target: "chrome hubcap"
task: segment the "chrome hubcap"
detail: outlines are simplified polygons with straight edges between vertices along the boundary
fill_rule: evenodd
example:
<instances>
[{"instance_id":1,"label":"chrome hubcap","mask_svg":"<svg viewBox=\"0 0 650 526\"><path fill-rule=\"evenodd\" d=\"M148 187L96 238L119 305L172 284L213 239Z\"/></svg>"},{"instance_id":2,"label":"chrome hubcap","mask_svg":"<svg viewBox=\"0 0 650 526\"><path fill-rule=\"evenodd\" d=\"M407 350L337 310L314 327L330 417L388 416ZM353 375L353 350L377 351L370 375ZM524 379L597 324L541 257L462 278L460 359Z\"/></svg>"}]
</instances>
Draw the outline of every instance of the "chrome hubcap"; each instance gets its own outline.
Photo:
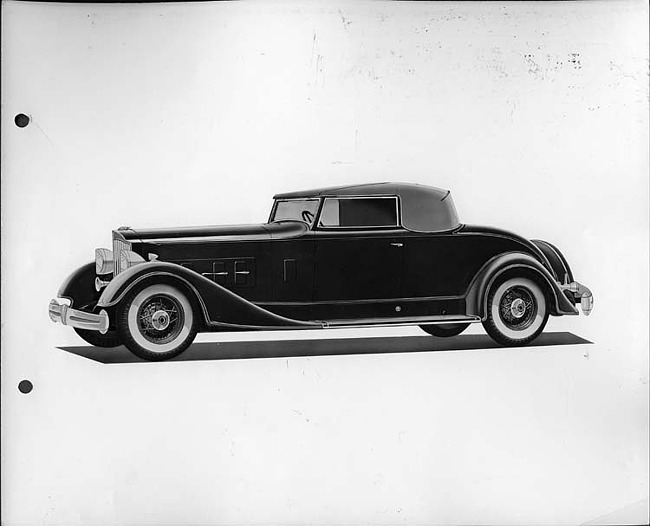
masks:
<instances>
[{"instance_id":1,"label":"chrome hubcap","mask_svg":"<svg viewBox=\"0 0 650 526\"><path fill-rule=\"evenodd\" d=\"M516 298L511 304L510 309L513 316L518 319L524 316L526 307L524 300L520 298Z\"/></svg>"},{"instance_id":2,"label":"chrome hubcap","mask_svg":"<svg viewBox=\"0 0 650 526\"><path fill-rule=\"evenodd\" d=\"M160 331L164 330L168 327L170 322L170 318L168 313L162 310L157 310L159 311L154 312L151 319L152 325L156 330Z\"/></svg>"}]
</instances>

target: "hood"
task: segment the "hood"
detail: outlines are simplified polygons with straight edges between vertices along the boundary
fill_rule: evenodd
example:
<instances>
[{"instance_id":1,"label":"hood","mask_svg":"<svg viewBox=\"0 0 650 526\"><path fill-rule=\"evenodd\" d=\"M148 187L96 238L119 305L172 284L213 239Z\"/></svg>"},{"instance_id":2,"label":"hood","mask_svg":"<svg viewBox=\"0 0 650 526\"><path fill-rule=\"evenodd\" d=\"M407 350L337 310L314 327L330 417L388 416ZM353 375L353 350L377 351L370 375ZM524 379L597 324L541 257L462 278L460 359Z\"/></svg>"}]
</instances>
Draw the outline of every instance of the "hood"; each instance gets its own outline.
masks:
<instances>
[{"instance_id":1,"label":"hood","mask_svg":"<svg viewBox=\"0 0 650 526\"><path fill-rule=\"evenodd\" d=\"M276 239L282 239L298 237L304 234L309 229L305 223L298 221L284 221L265 224L205 226L194 227L160 228L145 229L126 227L122 227L117 231L127 240L133 242L160 243L203 240L207 242Z\"/></svg>"}]
</instances>

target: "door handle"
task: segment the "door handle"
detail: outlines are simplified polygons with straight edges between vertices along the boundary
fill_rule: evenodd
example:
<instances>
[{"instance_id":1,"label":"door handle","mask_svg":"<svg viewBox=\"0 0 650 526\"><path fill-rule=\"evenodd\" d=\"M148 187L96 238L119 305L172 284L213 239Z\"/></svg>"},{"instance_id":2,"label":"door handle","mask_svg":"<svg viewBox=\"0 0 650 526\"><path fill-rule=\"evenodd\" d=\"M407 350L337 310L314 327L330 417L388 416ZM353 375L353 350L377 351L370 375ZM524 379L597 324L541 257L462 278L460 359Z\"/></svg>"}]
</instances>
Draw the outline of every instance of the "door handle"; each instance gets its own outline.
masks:
<instances>
[{"instance_id":1,"label":"door handle","mask_svg":"<svg viewBox=\"0 0 650 526\"><path fill-rule=\"evenodd\" d=\"M398 247L403 247L403 243L399 243L395 242L396 243L390 243L391 246Z\"/></svg>"}]
</instances>

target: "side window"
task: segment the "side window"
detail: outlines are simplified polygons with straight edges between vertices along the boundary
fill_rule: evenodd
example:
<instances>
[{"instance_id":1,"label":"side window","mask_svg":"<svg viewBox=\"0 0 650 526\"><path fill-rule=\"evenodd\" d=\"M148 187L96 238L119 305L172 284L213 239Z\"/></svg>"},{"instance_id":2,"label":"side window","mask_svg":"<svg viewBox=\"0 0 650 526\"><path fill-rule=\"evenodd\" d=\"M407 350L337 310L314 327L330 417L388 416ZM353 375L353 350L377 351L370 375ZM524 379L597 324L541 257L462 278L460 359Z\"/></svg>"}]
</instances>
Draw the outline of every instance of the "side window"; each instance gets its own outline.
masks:
<instances>
[{"instance_id":1,"label":"side window","mask_svg":"<svg viewBox=\"0 0 650 526\"><path fill-rule=\"evenodd\" d=\"M319 223L319 226L324 227L340 227L340 215L339 199L331 199L329 198L324 201Z\"/></svg>"},{"instance_id":2,"label":"side window","mask_svg":"<svg viewBox=\"0 0 650 526\"><path fill-rule=\"evenodd\" d=\"M383 227L398 226L397 215L397 199L393 197L385 198L325 198L318 226L326 228Z\"/></svg>"}]
</instances>

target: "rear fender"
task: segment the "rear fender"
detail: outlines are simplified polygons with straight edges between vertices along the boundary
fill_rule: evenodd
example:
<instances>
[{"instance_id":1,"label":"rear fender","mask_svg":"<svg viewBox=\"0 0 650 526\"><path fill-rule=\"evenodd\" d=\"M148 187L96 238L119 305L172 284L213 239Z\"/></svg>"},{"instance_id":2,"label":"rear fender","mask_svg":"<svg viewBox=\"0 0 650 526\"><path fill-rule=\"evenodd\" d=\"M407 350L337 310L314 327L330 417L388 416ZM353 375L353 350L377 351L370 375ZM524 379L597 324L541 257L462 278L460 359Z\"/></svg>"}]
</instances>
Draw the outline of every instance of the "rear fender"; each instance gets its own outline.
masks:
<instances>
[{"instance_id":1,"label":"rear fender","mask_svg":"<svg viewBox=\"0 0 650 526\"><path fill-rule=\"evenodd\" d=\"M550 263L556 276L556 280L565 283L570 283L574 281L572 272L564 256L555 246L548 242L541 240L532 240L531 242L537 246L544 254Z\"/></svg>"},{"instance_id":2,"label":"rear fender","mask_svg":"<svg viewBox=\"0 0 650 526\"><path fill-rule=\"evenodd\" d=\"M555 315L577 315L578 311L572 303L567 299L554 278L541 262L526 253L511 252L497 256L488 261L477 274L470 286L467 297L467 314L479 316L482 320L486 320L488 294L491 287L499 278L503 278L513 275L529 277L536 280L544 289L549 300L550 314Z\"/></svg>"},{"instance_id":3,"label":"rear fender","mask_svg":"<svg viewBox=\"0 0 650 526\"><path fill-rule=\"evenodd\" d=\"M257 329L296 327L321 327L321 324L299 321L276 315L254 304L231 291L195 272L182 266L173 263L154 261L135 265L120 273L105 288L97 304L98 307L105 308L113 307L119 304L133 288L161 282L177 284L192 294L201 308L205 325L233 329Z\"/></svg>"}]
</instances>

